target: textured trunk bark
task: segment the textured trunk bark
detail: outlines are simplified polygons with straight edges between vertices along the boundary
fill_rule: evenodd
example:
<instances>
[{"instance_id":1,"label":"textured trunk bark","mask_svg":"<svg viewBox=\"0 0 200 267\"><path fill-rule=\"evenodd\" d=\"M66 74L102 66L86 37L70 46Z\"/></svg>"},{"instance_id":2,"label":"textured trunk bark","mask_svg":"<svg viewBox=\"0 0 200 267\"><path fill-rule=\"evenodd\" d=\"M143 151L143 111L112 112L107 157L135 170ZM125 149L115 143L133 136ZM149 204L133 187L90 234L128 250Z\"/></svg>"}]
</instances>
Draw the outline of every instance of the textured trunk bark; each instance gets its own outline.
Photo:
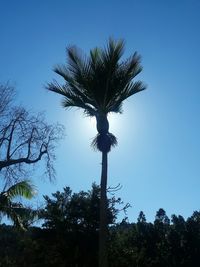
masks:
<instances>
[{"instance_id":1,"label":"textured trunk bark","mask_svg":"<svg viewBox=\"0 0 200 267\"><path fill-rule=\"evenodd\" d=\"M102 152L102 164L101 183L101 187L100 206L100 221L99 240L99 267L106 267L108 266L107 255L107 230L108 232L107 223L107 159L108 153L106 152Z\"/></svg>"}]
</instances>

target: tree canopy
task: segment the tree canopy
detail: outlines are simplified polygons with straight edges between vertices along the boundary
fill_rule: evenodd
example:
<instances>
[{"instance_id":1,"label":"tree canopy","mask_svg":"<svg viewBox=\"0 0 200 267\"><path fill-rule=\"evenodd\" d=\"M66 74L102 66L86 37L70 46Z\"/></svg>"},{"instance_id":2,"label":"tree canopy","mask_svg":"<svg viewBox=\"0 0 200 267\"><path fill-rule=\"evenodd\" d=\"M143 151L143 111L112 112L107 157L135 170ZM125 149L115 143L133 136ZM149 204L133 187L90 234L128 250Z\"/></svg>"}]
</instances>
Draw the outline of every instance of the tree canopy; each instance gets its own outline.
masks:
<instances>
[{"instance_id":1,"label":"tree canopy","mask_svg":"<svg viewBox=\"0 0 200 267\"><path fill-rule=\"evenodd\" d=\"M74 267L90 267L97 266L98 262L98 228L99 212L98 214L100 195L98 186L94 184L90 191L81 191L77 193L73 193L69 187L65 187L62 191L58 191L49 196L44 196L44 208L40 212L40 216L43 221L43 226L37 227L30 227L27 232L22 233L10 226L0 225L0 266L17 267L41 267L65 266ZM122 202L119 198L108 197L109 229L108 256L109 267L128 267L132 266L149 267L186 267L190 266L195 267L199 267L200 239L200 211L195 211L188 219L184 219L181 215L172 215L170 220L164 209L159 209L156 213L154 222L147 222L144 212L140 212L138 216L137 222L129 222L124 218L121 222L116 220L116 216L121 209L118 205Z\"/></svg>"}]
</instances>

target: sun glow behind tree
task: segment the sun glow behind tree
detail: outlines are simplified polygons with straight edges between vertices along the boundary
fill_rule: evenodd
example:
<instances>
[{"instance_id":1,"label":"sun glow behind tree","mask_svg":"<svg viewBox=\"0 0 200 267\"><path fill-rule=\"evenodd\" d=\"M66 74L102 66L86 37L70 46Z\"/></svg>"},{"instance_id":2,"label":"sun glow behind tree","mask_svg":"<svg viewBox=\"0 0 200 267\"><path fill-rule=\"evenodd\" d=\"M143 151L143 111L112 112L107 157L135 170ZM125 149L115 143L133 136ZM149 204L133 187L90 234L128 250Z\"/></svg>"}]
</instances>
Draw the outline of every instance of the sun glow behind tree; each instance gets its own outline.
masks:
<instances>
[{"instance_id":1,"label":"sun glow behind tree","mask_svg":"<svg viewBox=\"0 0 200 267\"><path fill-rule=\"evenodd\" d=\"M95 117L86 117L83 121L83 127L85 127L85 133L88 135L92 135L90 134L96 133L96 121ZM110 124L110 128L112 132L120 132L121 125L121 121L117 116L116 114L110 113L108 116L108 117Z\"/></svg>"},{"instance_id":2,"label":"sun glow behind tree","mask_svg":"<svg viewBox=\"0 0 200 267\"><path fill-rule=\"evenodd\" d=\"M129 106L128 110L127 107L124 113L123 111L123 116L121 116L121 114L108 113L109 124L109 128L112 133L117 135L117 136L119 143L129 141L127 140L131 138L129 134L130 132L137 135L137 131L140 126L139 122L140 120L139 111L135 110L135 108L133 109ZM92 139L96 134L96 119L93 117L89 117L77 114L79 115L76 117L78 120L78 124L83 138L86 139Z\"/></svg>"}]
</instances>

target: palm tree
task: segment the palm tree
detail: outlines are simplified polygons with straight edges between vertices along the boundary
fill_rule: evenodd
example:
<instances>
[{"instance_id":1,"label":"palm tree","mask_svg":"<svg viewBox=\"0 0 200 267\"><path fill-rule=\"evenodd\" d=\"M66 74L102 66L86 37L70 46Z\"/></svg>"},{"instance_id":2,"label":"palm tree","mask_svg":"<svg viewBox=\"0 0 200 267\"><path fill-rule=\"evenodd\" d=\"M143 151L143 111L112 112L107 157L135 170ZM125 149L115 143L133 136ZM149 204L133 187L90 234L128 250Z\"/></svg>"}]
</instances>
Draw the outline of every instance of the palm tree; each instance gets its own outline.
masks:
<instances>
[{"instance_id":1,"label":"palm tree","mask_svg":"<svg viewBox=\"0 0 200 267\"><path fill-rule=\"evenodd\" d=\"M136 52L126 60L121 60L124 50L124 40L115 41L110 38L105 48L95 48L91 50L89 56L85 56L77 47L73 46L67 47L67 54L68 58L67 65L58 65L53 69L57 74L64 78L65 84L61 85L56 81L47 84L47 89L63 96L63 100L62 104L64 108L78 107L83 110L86 115L96 118L96 125L98 133L92 143L102 154L101 188L100 209L99 253L99 266L103 267L107 266L107 251L106 247L107 231L107 220L106 216L107 198L107 160L108 154L113 146L117 145L117 140L115 136L109 132L109 127L108 114L113 112L118 113L122 113L122 105L123 101L134 94L139 92L145 89L145 85L140 81L133 82L133 78L141 72L142 68L140 64L140 57Z\"/></svg>"},{"instance_id":2,"label":"palm tree","mask_svg":"<svg viewBox=\"0 0 200 267\"><path fill-rule=\"evenodd\" d=\"M27 199L31 199L35 194L35 189L34 187L29 180L24 180L22 181L17 183L0 193L0 214L4 216L6 215L7 217L13 221L15 226L24 230L25 230L25 228L23 224L23 220L25 219L29 219L26 217L32 216L34 212L30 209L26 208L19 202L15 202L12 200L18 197L23 197Z\"/></svg>"}]
</instances>

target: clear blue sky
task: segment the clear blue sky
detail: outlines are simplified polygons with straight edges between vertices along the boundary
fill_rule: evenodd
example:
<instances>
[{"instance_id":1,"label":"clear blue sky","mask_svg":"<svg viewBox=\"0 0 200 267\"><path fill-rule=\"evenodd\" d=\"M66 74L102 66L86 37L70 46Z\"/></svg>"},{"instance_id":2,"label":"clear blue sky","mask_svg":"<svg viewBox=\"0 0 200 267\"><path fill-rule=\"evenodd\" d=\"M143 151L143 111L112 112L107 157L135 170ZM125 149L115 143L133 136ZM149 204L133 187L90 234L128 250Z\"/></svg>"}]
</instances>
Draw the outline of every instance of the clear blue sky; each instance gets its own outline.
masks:
<instances>
[{"instance_id":1,"label":"clear blue sky","mask_svg":"<svg viewBox=\"0 0 200 267\"><path fill-rule=\"evenodd\" d=\"M126 42L126 57L137 51L142 55L143 73L138 77L148 85L148 90L134 96L124 103L124 113L111 119L111 130L118 137L119 145L109 154L109 186L115 186L120 182L123 186L122 190L118 193L125 202L129 202L132 206L128 213L130 221L135 221L140 210L144 211L148 220L153 220L155 213L160 207L164 208L169 216L174 213L187 217L200 208L200 128L199 124L200 106L200 48L200 1L196 0L136 0L85 1L47 0L0 0L0 81L4 82L8 80L15 84L18 91L18 101L30 109L37 111L45 110L49 122L60 122L66 126L66 138L61 143L56 152L57 158L56 164L57 180L53 185L40 179L38 173L35 178L40 195L47 194L60 190L66 185L71 187L74 191L90 189L93 181L99 182L101 155L90 148L91 139L96 133L94 124L75 110L67 111L63 110L60 105L60 97L45 91L44 84L57 77L51 69L56 64L65 62L65 47L70 44L75 44L83 49L87 53L90 48L104 45L109 36L116 38L124 38Z\"/></svg>"}]
</instances>

